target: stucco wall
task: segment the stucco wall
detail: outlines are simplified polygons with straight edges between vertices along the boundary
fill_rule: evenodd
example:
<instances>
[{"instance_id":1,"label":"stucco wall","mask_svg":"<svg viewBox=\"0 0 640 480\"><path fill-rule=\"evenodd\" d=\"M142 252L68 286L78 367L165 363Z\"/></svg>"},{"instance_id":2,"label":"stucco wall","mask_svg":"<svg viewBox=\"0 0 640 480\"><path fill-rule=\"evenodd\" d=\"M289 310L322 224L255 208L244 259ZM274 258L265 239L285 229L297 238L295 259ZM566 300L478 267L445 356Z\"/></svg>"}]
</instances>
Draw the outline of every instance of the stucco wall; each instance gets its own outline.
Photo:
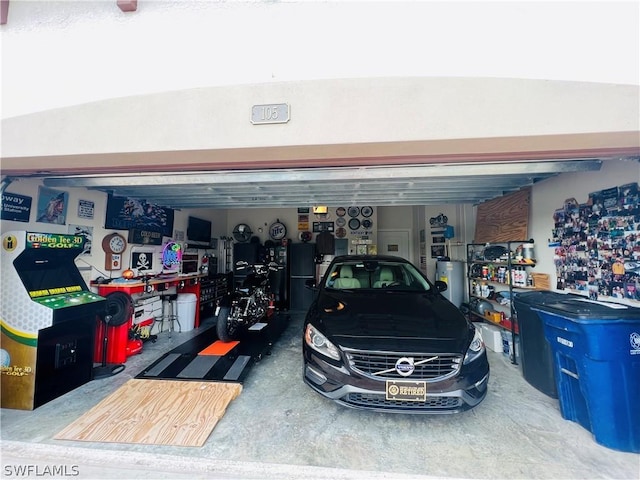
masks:
<instances>
[{"instance_id":1,"label":"stucco wall","mask_svg":"<svg viewBox=\"0 0 640 480\"><path fill-rule=\"evenodd\" d=\"M630 86L506 79L467 78L388 78L384 79L349 79L193 89L159 94L113 99L2 120L2 156L8 169L18 165L19 157L150 152L169 152L177 164L196 158L203 162L227 158L240 158L233 149L242 149L256 157L255 148L275 147L272 157L292 158L419 155L497 152L540 151L568 148L638 146L637 133L640 129L639 87ZM288 123L275 125L254 125L250 123L251 106L266 103L289 103L292 117ZM574 135L574 146L567 140L555 145L553 140L510 143L514 138ZM483 139L468 147L462 147L470 139ZM598 143L588 139L594 133L598 134ZM633 132L635 136L619 136L620 132Z\"/></svg>"}]
</instances>

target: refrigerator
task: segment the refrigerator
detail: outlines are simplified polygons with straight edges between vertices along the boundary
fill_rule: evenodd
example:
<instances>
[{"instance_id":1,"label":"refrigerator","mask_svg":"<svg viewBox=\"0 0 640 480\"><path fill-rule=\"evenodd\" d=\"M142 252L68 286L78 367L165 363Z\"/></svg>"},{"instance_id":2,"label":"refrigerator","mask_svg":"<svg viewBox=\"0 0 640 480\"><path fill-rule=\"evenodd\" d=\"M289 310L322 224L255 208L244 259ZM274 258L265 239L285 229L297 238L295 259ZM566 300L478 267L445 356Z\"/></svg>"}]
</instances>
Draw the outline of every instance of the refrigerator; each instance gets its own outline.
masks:
<instances>
[{"instance_id":1,"label":"refrigerator","mask_svg":"<svg viewBox=\"0 0 640 480\"><path fill-rule=\"evenodd\" d=\"M311 279L315 279L316 267L315 263L316 249L315 243L292 243L289 247L289 302L291 310L299 310L306 311L312 302L314 296L314 292L305 286L307 281Z\"/></svg>"},{"instance_id":2,"label":"refrigerator","mask_svg":"<svg viewBox=\"0 0 640 480\"><path fill-rule=\"evenodd\" d=\"M448 287L443 294L449 301L459 308L463 302L465 294L465 279L464 262L460 261L437 261L436 266L436 275L435 280L440 280L446 282Z\"/></svg>"}]
</instances>

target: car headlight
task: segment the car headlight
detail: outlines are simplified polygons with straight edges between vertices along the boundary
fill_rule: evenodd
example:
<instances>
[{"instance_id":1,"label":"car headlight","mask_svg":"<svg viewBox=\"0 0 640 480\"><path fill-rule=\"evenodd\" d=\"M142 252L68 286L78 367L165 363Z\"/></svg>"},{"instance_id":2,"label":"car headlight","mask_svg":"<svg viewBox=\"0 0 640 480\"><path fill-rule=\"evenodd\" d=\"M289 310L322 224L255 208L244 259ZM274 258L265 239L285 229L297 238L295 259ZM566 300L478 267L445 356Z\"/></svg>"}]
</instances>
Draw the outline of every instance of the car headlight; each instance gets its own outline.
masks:
<instances>
[{"instance_id":1,"label":"car headlight","mask_svg":"<svg viewBox=\"0 0 640 480\"><path fill-rule=\"evenodd\" d=\"M310 324L306 326L304 338L307 345L319 353L335 360L340 360L340 355L338 350L326 337Z\"/></svg>"},{"instance_id":2,"label":"car headlight","mask_svg":"<svg viewBox=\"0 0 640 480\"><path fill-rule=\"evenodd\" d=\"M463 363L465 364L469 363L473 361L482 355L485 350L485 345L478 329L475 329L474 337L466 353Z\"/></svg>"}]
</instances>

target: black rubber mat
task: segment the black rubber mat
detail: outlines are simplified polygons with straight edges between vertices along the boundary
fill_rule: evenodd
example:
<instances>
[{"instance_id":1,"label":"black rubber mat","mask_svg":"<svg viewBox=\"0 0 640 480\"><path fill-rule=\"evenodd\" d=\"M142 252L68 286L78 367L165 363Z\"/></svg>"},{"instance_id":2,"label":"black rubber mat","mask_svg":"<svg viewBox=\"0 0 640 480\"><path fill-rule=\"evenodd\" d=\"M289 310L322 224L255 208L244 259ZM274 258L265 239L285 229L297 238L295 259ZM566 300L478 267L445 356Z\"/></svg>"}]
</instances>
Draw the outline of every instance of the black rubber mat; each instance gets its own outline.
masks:
<instances>
[{"instance_id":1,"label":"black rubber mat","mask_svg":"<svg viewBox=\"0 0 640 480\"><path fill-rule=\"evenodd\" d=\"M220 356L206 355L197 355L177 376L177 378L204 378L209 372L221 357Z\"/></svg>"},{"instance_id":2,"label":"black rubber mat","mask_svg":"<svg viewBox=\"0 0 640 480\"><path fill-rule=\"evenodd\" d=\"M239 343L229 352L224 356L208 355L197 355L203 350L213 343L218 340L215 326L206 330L163 355L135 377L141 379L170 379L191 380L232 381L242 383L253 365L271 352L271 349L289 323L289 315L285 313L277 313L265 326L258 330L250 330L246 332L238 339Z\"/></svg>"}]
</instances>

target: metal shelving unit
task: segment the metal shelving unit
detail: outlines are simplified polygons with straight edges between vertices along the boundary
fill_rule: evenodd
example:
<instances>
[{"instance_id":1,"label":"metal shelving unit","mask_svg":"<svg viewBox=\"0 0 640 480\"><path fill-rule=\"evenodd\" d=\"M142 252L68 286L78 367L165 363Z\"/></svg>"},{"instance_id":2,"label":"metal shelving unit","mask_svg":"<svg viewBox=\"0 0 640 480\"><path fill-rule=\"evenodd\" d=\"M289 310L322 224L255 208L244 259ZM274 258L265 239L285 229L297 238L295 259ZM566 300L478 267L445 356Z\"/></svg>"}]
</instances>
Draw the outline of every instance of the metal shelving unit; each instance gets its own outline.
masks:
<instances>
[{"instance_id":1,"label":"metal shelving unit","mask_svg":"<svg viewBox=\"0 0 640 480\"><path fill-rule=\"evenodd\" d=\"M511 363L517 364L517 350L516 335L518 331L517 317L513 300L514 290L536 290L533 286L514 284L514 275L521 267L524 272L526 268L535 267L535 261L517 261L513 254L514 246L518 247L522 244L533 244L534 240L515 240L503 242L481 243L467 243L467 277L470 307L473 303L473 299L489 302L493 305L499 306L503 309L507 308L509 313L509 326L492 321L472 308L469 309L471 315L489 323L510 331L513 345L513 352L511 356ZM501 285L507 288L509 293L509 303L508 307L478 293L474 287L474 282L485 282L494 285ZM488 247L505 247L505 253L497 258L485 258L485 252ZM495 273L502 268L504 269L504 276ZM481 274L477 273L480 268Z\"/></svg>"}]
</instances>

